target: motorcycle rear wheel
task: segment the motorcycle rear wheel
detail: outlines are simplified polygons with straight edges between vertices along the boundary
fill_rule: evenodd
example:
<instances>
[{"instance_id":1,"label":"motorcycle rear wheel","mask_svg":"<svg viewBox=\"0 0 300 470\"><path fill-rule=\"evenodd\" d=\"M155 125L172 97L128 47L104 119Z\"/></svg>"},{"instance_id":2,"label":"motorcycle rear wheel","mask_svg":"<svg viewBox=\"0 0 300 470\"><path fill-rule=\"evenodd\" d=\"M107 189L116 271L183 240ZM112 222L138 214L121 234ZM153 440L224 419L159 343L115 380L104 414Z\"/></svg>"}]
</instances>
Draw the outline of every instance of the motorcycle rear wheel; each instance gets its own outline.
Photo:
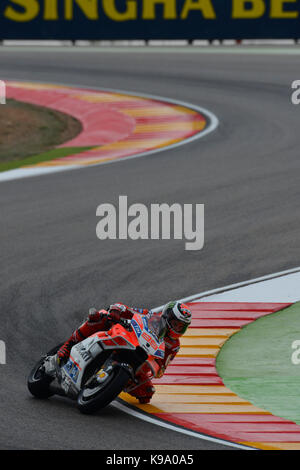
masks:
<instances>
[{"instance_id":1,"label":"motorcycle rear wheel","mask_svg":"<svg viewBox=\"0 0 300 470\"><path fill-rule=\"evenodd\" d=\"M121 392L130 378L129 373L121 367L115 367L105 382L102 383L93 387L84 387L79 394L77 400L77 406L80 412L84 414L91 414L105 407L115 399Z\"/></svg>"},{"instance_id":2,"label":"motorcycle rear wheel","mask_svg":"<svg viewBox=\"0 0 300 470\"><path fill-rule=\"evenodd\" d=\"M50 389L50 385L54 378L47 376L41 369L45 358L41 358L31 371L28 377L27 386L30 393L35 397L41 399L47 399L55 394ZM56 354L61 345L61 344L52 349L46 354L49 356Z\"/></svg>"}]
</instances>

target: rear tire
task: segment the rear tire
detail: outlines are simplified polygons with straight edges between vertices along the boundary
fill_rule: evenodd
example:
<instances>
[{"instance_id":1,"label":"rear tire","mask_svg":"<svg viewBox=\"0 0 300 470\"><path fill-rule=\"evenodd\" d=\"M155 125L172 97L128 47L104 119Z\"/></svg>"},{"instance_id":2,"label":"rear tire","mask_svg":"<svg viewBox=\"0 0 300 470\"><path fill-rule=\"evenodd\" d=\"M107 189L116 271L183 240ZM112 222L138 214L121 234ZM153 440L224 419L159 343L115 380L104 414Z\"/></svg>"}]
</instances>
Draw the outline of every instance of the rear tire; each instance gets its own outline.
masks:
<instances>
[{"instance_id":1,"label":"rear tire","mask_svg":"<svg viewBox=\"0 0 300 470\"><path fill-rule=\"evenodd\" d=\"M104 383L94 387L95 388L84 387L79 394L77 400L77 406L80 412L84 414L90 414L96 412L96 411L105 407L110 403L119 395L130 378L130 374L124 369L120 367L116 367L112 372L108 378Z\"/></svg>"},{"instance_id":2,"label":"rear tire","mask_svg":"<svg viewBox=\"0 0 300 470\"><path fill-rule=\"evenodd\" d=\"M40 369L44 361L43 357L35 366L30 373L28 377L27 386L30 393L37 398L41 399L45 399L50 397L55 394L50 389L50 385L54 378L48 376ZM46 355L49 356L56 354L61 345L59 345L50 350Z\"/></svg>"}]
</instances>

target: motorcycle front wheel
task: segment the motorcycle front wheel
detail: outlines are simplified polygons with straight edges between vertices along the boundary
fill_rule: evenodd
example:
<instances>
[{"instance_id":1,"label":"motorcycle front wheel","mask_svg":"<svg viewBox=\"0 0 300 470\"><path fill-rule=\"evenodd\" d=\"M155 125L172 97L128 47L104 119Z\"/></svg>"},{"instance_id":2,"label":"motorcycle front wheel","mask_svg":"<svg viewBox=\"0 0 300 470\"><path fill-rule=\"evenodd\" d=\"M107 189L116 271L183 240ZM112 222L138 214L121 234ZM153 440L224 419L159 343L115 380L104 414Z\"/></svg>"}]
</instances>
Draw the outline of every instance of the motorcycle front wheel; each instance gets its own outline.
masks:
<instances>
[{"instance_id":1,"label":"motorcycle front wheel","mask_svg":"<svg viewBox=\"0 0 300 470\"><path fill-rule=\"evenodd\" d=\"M105 407L115 399L121 392L130 378L128 371L118 366L113 368L113 369L104 382L100 384L96 382L96 380L89 385L84 387L79 394L77 400L77 406L80 412L84 414L90 414L96 412L96 411Z\"/></svg>"}]
</instances>

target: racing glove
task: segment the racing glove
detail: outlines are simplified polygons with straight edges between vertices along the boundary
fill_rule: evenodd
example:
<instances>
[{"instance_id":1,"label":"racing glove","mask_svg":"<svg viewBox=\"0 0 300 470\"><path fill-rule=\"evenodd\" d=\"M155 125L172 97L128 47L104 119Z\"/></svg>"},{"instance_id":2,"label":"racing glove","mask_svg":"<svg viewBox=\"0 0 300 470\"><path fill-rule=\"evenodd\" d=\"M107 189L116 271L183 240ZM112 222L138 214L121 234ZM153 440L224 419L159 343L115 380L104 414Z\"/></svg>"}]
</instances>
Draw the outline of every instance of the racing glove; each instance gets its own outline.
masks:
<instances>
[{"instance_id":1,"label":"racing glove","mask_svg":"<svg viewBox=\"0 0 300 470\"><path fill-rule=\"evenodd\" d=\"M109 306L108 311L109 313L113 311L119 312L120 316L123 312L123 314L126 314L128 309L127 308L124 304L118 303L116 303Z\"/></svg>"}]
</instances>

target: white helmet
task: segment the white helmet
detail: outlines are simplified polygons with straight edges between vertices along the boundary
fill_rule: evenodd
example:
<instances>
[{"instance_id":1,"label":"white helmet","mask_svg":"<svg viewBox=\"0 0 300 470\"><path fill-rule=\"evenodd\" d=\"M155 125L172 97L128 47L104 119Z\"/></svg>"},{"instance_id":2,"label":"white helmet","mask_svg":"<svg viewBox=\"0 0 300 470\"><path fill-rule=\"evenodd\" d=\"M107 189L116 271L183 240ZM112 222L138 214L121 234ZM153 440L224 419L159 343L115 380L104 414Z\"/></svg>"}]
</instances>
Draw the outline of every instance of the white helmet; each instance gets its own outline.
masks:
<instances>
[{"instance_id":1,"label":"white helmet","mask_svg":"<svg viewBox=\"0 0 300 470\"><path fill-rule=\"evenodd\" d=\"M174 302L170 302L166 304L162 311L162 317L165 318L170 335L172 337L178 338L184 334L191 323L192 316L191 311L185 304L176 301Z\"/></svg>"}]
</instances>

